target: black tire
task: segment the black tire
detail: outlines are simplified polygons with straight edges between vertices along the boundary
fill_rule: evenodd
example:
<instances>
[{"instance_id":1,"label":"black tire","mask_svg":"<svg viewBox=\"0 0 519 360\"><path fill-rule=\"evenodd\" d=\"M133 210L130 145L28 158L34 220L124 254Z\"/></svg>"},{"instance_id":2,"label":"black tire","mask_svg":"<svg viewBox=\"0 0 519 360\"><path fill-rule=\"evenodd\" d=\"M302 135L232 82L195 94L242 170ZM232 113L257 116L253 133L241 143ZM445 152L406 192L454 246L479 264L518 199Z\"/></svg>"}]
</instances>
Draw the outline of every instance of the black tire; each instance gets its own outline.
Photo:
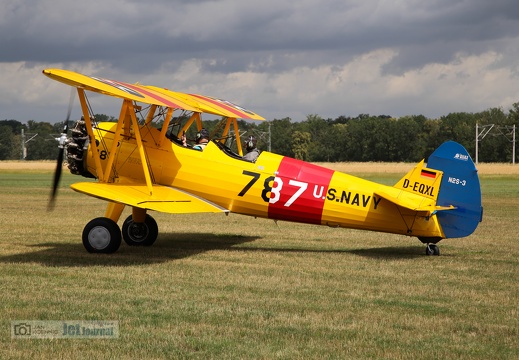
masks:
<instances>
[{"instance_id":1,"label":"black tire","mask_svg":"<svg viewBox=\"0 0 519 360\"><path fill-rule=\"evenodd\" d=\"M92 220L86 225L83 231L82 238L83 244L87 251L91 253L114 253L119 249L121 242L121 232L116 222L108 218L101 217Z\"/></svg>"},{"instance_id":2,"label":"black tire","mask_svg":"<svg viewBox=\"0 0 519 360\"><path fill-rule=\"evenodd\" d=\"M148 214L146 214L145 221L144 223L137 223L133 221L132 215L128 216L124 222L122 228L122 236L124 240L128 245L133 246L150 246L154 243L158 236L158 227L156 221Z\"/></svg>"},{"instance_id":3,"label":"black tire","mask_svg":"<svg viewBox=\"0 0 519 360\"><path fill-rule=\"evenodd\" d=\"M438 256L440 255L440 251L438 246L434 244L428 244L425 251L426 255L430 256L431 255Z\"/></svg>"}]
</instances>

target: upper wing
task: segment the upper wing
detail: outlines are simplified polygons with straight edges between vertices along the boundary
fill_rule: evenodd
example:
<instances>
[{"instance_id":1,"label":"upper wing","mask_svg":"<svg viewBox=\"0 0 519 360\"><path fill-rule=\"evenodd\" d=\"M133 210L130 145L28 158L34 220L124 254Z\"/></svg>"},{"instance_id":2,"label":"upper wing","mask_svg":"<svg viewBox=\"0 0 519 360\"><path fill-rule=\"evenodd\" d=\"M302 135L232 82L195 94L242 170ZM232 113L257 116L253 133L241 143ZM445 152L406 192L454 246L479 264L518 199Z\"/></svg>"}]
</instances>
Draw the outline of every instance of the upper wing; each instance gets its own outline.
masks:
<instances>
[{"instance_id":1,"label":"upper wing","mask_svg":"<svg viewBox=\"0 0 519 360\"><path fill-rule=\"evenodd\" d=\"M158 87L152 86L146 86L147 88L161 93L167 96L170 96L181 99L185 102L200 109L200 112L213 114L226 117L243 119L260 120L265 120L263 117L251 111L225 100L215 98L201 95L181 93Z\"/></svg>"},{"instance_id":2,"label":"upper wing","mask_svg":"<svg viewBox=\"0 0 519 360\"><path fill-rule=\"evenodd\" d=\"M150 196L146 185L111 184L103 183L82 182L80 183L72 184L71 188L76 191L105 200L145 209L176 214L187 213L230 212L228 210L197 196L185 192L174 188L157 185L153 185L153 195Z\"/></svg>"},{"instance_id":3,"label":"upper wing","mask_svg":"<svg viewBox=\"0 0 519 360\"><path fill-rule=\"evenodd\" d=\"M200 109L184 101L179 97L175 97L174 94L165 94L154 90L148 87L136 84L131 84L118 81L95 77L88 76L68 70L54 69L46 69L42 72L50 78L68 85L85 89L91 91L144 103L152 104L169 107L177 109L184 109L190 111L201 112Z\"/></svg>"},{"instance_id":4,"label":"upper wing","mask_svg":"<svg viewBox=\"0 0 519 360\"><path fill-rule=\"evenodd\" d=\"M189 94L189 96L196 98L199 104L206 106L215 107L229 112L235 115L227 117L234 117L244 119L261 120L265 120L264 118L257 114L249 110L243 108L226 100L219 99L207 96L200 95L196 94Z\"/></svg>"}]
</instances>

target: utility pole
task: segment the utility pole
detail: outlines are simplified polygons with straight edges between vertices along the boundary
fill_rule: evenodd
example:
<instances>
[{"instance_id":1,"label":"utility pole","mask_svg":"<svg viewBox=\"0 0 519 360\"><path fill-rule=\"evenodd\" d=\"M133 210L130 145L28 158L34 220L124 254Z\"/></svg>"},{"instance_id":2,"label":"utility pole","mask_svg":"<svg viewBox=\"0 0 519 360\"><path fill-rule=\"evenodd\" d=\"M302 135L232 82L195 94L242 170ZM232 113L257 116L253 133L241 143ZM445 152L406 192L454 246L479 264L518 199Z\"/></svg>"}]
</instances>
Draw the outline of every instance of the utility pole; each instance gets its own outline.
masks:
<instances>
[{"instance_id":1,"label":"utility pole","mask_svg":"<svg viewBox=\"0 0 519 360\"><path fill-rule=\"evenodd\" d=\"M516 129L515 123L513 126L496 126L495 129L498 131L494 131L493 135L501 135L505 137L508 141L512 142L512 164L515 165L515 147L516 139L515 135ZM479 126L476 122L476 150L475 159L476 159L475 163L478 164L478 143L486 137L491 131L496 124L491 124ZM482 128L481 133L479 130L480 126ZM511 135L512 139L511 141L509 137Z\"/></svg>"},{"instance_id":2,"label":"utility pole","mask_svg":"<svg viewBox=\"0 0 519 360\"><path fill-rule=\"evenodd\" d=\"M24 130L22 127L21 132L21 160L24 160L25 158L25 137Z\"/></svg>"},{"instance_id":3,"label":"utility pole","mask_svg":"<svg viewBox=\"0 0 519 360\"><path fill-rule=\"evenodd\" d=\"M481 133L479 133L479 126L476 122L476 148L475 153L476 151L475 158L475 162L477 166L478 162L478 149L479 149L478 145L479 141L483 140L488 134L494 126L494 124L490 124L481 126L482 128Z\"/></svg>"},{"instance_id":4,"label":"utility pole","mask_svg":"<svg viewBox=\"0 0 519 360\"><path fill-rule=\"evenodd\" d=\"M516 140L516 136L515 138L516 130L516 126L514 123L513 128L513 141L512 139L513 147L513 158L512 156L513 162L512 162L515 166L515 152L516 146L515 148Z\"/></svg>"},{"instance_id":5,"label":"utility pole","mask_svg":"<svg viewBox=\"0 0 519 360\"><path fill-rule=\"evenodd\" d=\"M269 120L268 124L269 128L268 135L269 135L268 140L268 152L271 152L271 123Z\"/></svg>"},{"instance_id":6,"label":"utility pole","mask_svg":"<svg viewBox=\"0 0 519 360\"><path fill-rule=\"evenodd\" d=\"M268 122L269 128L268 127L268 132L261 131L256 129L252 130L253 134L255 134L258 138L262 139L262 145L265 141L265 137L267 138L266 141L268 141L268 152L271 152L271 127L270 129L271 124L272 123Z\"/></svg>"},{"instance_id":7,"label":"utility pole","mask_svg":"<svg viewBox=\"0 0 519 360\"><path fill-rule=\"evenodd\" d=\"M21 160L25 160L27 153L27 151L26 144L32 140L38 135L37 133L27 140L25 140L26 138L23 127L21 130ZM27 134L30 135L32 134Z\"/></svg>"}]
</instances>

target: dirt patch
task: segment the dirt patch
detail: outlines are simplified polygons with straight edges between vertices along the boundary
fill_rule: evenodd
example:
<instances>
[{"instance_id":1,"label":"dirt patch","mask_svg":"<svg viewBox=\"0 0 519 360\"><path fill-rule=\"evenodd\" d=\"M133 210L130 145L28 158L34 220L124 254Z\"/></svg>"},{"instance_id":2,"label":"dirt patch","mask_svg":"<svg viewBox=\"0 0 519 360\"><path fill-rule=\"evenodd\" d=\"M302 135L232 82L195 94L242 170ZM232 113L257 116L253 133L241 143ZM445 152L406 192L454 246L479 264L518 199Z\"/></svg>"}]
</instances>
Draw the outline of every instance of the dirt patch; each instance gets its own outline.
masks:
<instances>
[{"instance_id":1,"label":"dirt patch","mask_svg":"<svg viewBox=\"0 0 519 360\"><path fill-rule=\"evenodd\" d=\"M56 168L56 161L47 161L0 161L0 170L32 170L34 171L53 170Z\"/></svg>"}]
</instances>

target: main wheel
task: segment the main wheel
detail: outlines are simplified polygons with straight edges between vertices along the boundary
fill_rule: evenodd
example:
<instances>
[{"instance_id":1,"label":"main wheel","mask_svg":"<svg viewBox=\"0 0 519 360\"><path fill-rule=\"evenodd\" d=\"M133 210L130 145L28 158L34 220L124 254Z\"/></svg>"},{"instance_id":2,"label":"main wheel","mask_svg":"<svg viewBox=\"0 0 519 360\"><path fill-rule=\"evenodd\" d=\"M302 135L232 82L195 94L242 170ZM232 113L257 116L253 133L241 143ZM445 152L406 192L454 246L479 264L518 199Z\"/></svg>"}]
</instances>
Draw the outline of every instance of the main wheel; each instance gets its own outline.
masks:
<instances>
[{"instance_id":1,"label":"main wheel","mask_svg":"<svg viewBox=\"0 0 519 360\"><path fill-rule=\"evenodd\" d=\"M128 245L133 246L150 246L154 243L157 238L158 234L158 227L156 221L148 214L146 214L145 221L144 223L137 223L133 221L132 215L128 216L128 217L124 222L122 228L122 235L124 240Z\"/></svg>"},{"instance_id":2,"label":"main wheel","mask_svg":"<svg viewBox=\"0 0 519 360\"><path fill-rule=\"evenodd\" d=\"M121 232L116 222L108 218L101 217L92 220L86 225L83 231L82 238L83 244L87 251L91 253L114 253L120 247L121 241Z\"/></svg>"},{"instance_id":3,"label":"main wheel","mask_svg":"<svg viewBox=\"0 0 519 360\"><path fill-rule=\"evenodd\" d=\"M430 256L431 255L439 256L440 255L440 251L438 246L434 244L428 244L426 247L426 255Z\"/></svg>"}]
</instances>

